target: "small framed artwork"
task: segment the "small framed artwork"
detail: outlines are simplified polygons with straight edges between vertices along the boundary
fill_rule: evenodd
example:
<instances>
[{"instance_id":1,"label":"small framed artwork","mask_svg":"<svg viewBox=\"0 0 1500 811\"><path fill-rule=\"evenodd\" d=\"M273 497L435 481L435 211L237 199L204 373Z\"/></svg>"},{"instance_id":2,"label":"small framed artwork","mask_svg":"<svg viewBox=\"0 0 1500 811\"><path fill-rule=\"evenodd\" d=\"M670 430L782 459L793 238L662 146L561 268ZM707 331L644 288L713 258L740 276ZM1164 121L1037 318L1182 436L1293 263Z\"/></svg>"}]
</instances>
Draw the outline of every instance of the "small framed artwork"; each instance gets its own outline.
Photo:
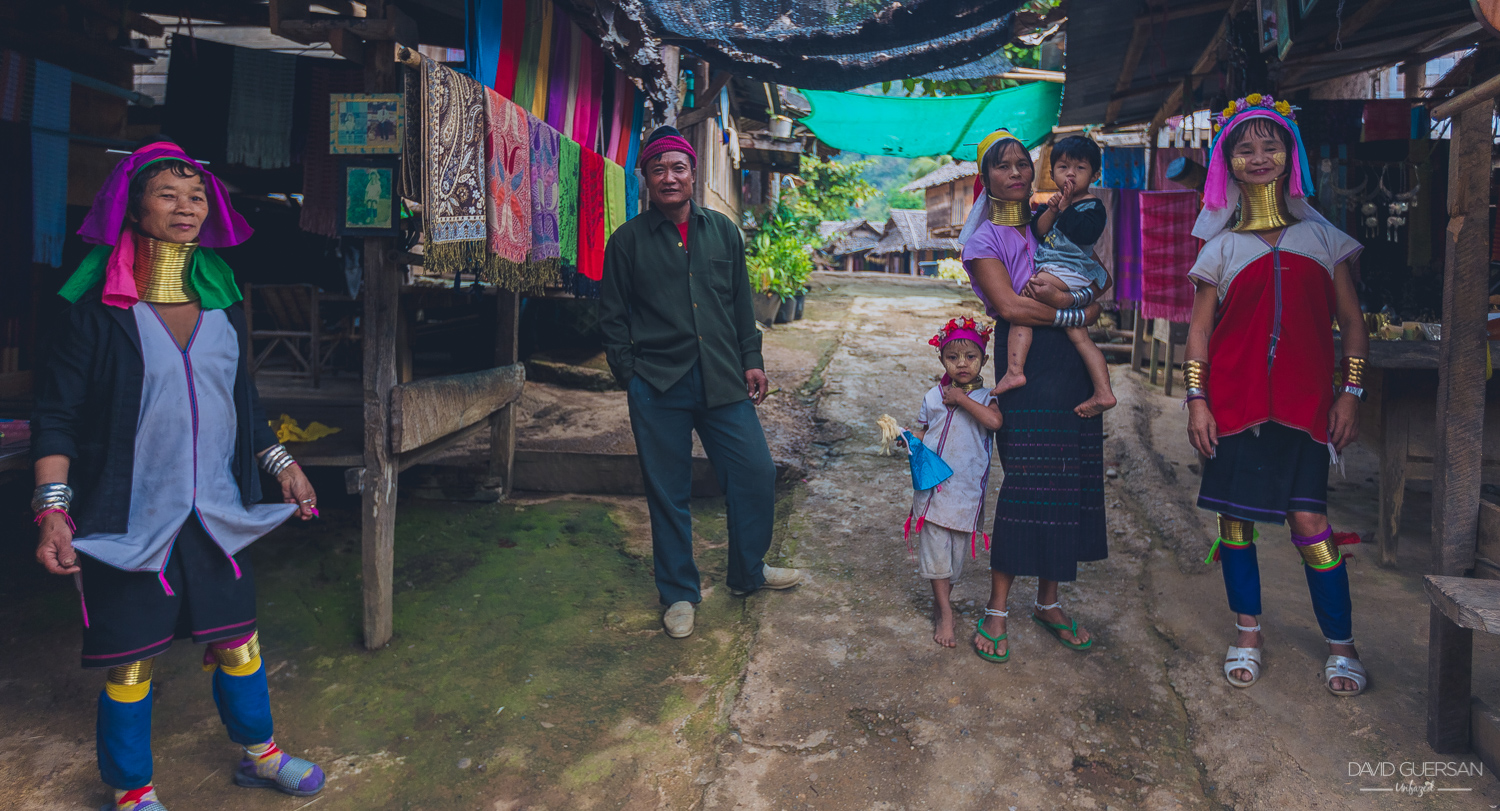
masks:
<instances>
[{"instance_id":1,"label":"small framed artwork","mask_svg":"<svg viewBox=\"0 0 1500 811\"><path fill-rule=\"evenodd\" d=\"M1257 13L1259 37L1259 51L1266 52L1271 50L1277 46L1279 31L1276 0L1257 0Z\"/></svg>"},{"instance_id":2,"label":"small framed artwork","mask_svg":"<svg viewBox=\"0 0 1500 811\"><path fill-rule=\"evenodd\" d=\"M1281 60L1285 60L1289 51L1293 44L1292 33L1292 20L1289 11L1289 0L1276 0L1275 5L1277 20L1277 57Z\"/></svg>"},{"instance_id":3,"label":"small framed artwork","mask_svg":"<svg viewBox=\"0 0 1500 811\"><path fill-rule=\"evenodd\" d=\"M403 96L398 93L388 94L330 94L330 154L401 154L405 111Z\"/></svg>"},{"instance_id":4,"label":"small framed artwork","mask_svg":"<svg viewBox=\"0 0 1500 811\"><path fill-rule=\"evenodd\" d=\"M399 235L400 227L396 187L400 159L379 157L350 157L342 158L339 165L343 186L341 213L338 232L342 236L357 236L378 237Z\"/></svg>"}]
</instances>

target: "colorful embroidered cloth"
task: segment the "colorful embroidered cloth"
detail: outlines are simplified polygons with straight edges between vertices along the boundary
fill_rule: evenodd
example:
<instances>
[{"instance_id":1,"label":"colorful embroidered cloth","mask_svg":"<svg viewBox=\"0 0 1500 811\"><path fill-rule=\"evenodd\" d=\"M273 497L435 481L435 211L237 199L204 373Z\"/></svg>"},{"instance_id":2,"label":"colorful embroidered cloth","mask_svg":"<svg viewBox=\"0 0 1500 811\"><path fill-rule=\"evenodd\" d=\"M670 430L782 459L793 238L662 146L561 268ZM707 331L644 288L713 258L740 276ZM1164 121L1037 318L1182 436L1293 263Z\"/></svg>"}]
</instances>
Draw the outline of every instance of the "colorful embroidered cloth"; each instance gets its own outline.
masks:
<instances>
[{"instance_id":1,"label":"colorful embroidered cloth","mask_svg":"<svg viewBox=\"0 0 1500 811\"><path fill-rule=\"evenodd\" d=\"M558 201L560 134L544 122L528 115L528 127L530 138L530 169L532 214L530 259L535 264L550 264L550 270L543 271L555 275L560 259L558 219Z\"/></svg>"},{"instance_id":2,"label":"colorful embroidered cloth","mask_svg":"<svg viewBox=\"0 0 1500 811\"><path fill-rule=\"evenodd\" d=\"M1117 301L1140 302L1142 281L1140 190L1124 189L1117 190L1118 198L1113 226L1115 238L1114 256L1115 268L1115 297Z\"/></svg>"},{"instance_id":3,"label":"colorful embroidered cloth","mask_svg":"<svg viewBox=\"0 0 1500 811\"><path fill-rule=\"evenodd\" d=\"M401 195L420 203L424 196L421 116L415 113L424 109L421 93L423 83L421 70L400 66L400 70L403 92L407 107L403 130L402 174Z\"/></svg>"},{"instance_id":4,"label":"colorful embroidered cloth","mask_svg":"<svg viewBox=\"0 0 1500 811\"><path fill-rule=\"evenodd\" d=\"M580 172L580 148L577 143L566 137L560 137L558 201L558 212L560 257L563 265L576 267L578 263Z\"/></svg>"},{"instance_id":5,"label":"colorful embroidered cloth","mask_svg":"<svg viewBox=\"0 0 1500 811\"><path fill-rule=\"evenodd\" d=\"M605 244L605 189L604 184L605 160L597 153L583 147L580 151L580 174L578 228L578 268L580 273L592 281L601 281L603 273L603 255Z\"/></svg>"},{"instance_id":6,"label":"colorful embroidered cloth","mask_svg":"<svg viewBox=\"0 0 1500 811\"><path fill-rule=\"evenodd\" d=\"M604 170L605 212L604 235L606 240L627 219L626 208L626 174L624 168L610 160L604 159Z\"/></svg>"},{"instance_id":7,"label":"colorful embroidered cloth","mask_svg":"<svg viewBox=\"0 0 1500 811\"><path fill-rule=\"evenodd\" d=\"M228 162L261 169L283 168L292 165L290 144L296 80L296 56L269 50L236 48L234 52L234 71L232 75L226 152Z\"/></svg>"},{"instance_id":8,"label":"colorful embroidered cloth","mask_svg":"<svg viewBox=\"0 0 1500 811\"><path fill-rule=\"evenodd\" d=\"M479 269L486 263L485 156L485 95L483 85L431 59L423 59L424 79L422 121L425 167L424 221L426 230L425 268L443 274Z\"/></svg>"},{"instance_id":9,"label":"colorful embroidered cloth","mask_svg":"<svg viewBox=\"0 0 1500 811\"><path fill-rule=\"evenodd\" d=\"M531 243L530 135L524 109L494 91L485 88L487 133L486 142L486 206L490 259L487 269L487 278L507 289L518 290L524 288L525 264Z\"/></svg>"},{"instance_id":10,"label":"colorful embroidered cloth","mask_svg":"<svg viewBox=\"0 0 1500 811\"><path fill-rule=\"evenodd\" d=\"M1199 194L1194 191L1153 191L1140 193L1142 266L1143 270L1141 316L1147 318L1165 318L1172 321L1187 322L1191 317L1195 289L1185 276L1193 266L1203 242L1191 235L1199 210Z\"/></svg>"},{"instance_id":11,"label":"colorful embroidered cloth","mask_svg":"<svg viewBox=\"0 0 1500 811\"><path fill-rule=\"evenodd\" d=\"M1146 149L1137 147L1107 147L1102 150L1102 174L1100 185L1107 188L1124 189L1146 189Z\"/></svg>"}]
</instances>

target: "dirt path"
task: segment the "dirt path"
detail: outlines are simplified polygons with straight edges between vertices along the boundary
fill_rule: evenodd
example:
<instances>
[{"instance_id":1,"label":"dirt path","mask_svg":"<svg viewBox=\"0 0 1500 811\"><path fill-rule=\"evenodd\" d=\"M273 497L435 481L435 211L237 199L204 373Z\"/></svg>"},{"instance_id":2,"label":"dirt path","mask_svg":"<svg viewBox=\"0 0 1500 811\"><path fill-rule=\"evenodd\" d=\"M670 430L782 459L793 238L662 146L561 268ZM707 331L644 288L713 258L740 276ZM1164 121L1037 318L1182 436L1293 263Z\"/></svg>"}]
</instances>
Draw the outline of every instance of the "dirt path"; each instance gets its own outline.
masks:
<instances>
[{"instance_id":1,"label":"dirt path","mask_svg":"<svg viewBox=\"0 0 1500 811\"><path fill-rule=\"evenodd\" d=\"M967 644L988 594L987 558L971 561L957 587L960 647L941 649L931 641L929 589L899 537L910 502L910 478L902 458L878 456L876 421L884 412L908 423L938 367L926 340L950 316L977 311L977 301L946 286L896 286L862 280L833 285L828 294L844 313L839 342L823 374L818 448L782 544L812 581L792 593L753 597L760 626L706 809L1374 808L1361 786L1392 786L1346 775L1346 761L1470 761L1436 756L1424 748L1419 685L1387 683L1358 702L1337 702L1314 679L1322 658L1294 564L1285 554L1266 567L1269 604L1286 595L1286 618L1272 610L1268 621L1295 626L1267 648L1272 663L1258 690L1233 692L1218 673L1224 629L1200 621L1227 617L1217 572L1191 562L1203 558L1206 518L1179 497L1197 477L1169 480L1150 445L1152 419L1173 430L1163 402L1142 402L1133 382L1120 383L1128 397L1106 420L1108 456L1129 471L1109 484L1110 559L1081 567L1080 581L1063 586L1061 599L1098 640L1087 654L1064 649L1027 619L1035 579L1016 583L1010 606L1011 662L993 665L977 658ZM1491 808L1500 794L1492 777L1442 780L1472 792L1411 798L1421 808ZM1393 658L1403 657L1399 681L1424 670L1425 646L1408 620L1390 641L1369 650ZM1370 587L1401 591L1393 574Z\"/></svg>"}]
</instances>

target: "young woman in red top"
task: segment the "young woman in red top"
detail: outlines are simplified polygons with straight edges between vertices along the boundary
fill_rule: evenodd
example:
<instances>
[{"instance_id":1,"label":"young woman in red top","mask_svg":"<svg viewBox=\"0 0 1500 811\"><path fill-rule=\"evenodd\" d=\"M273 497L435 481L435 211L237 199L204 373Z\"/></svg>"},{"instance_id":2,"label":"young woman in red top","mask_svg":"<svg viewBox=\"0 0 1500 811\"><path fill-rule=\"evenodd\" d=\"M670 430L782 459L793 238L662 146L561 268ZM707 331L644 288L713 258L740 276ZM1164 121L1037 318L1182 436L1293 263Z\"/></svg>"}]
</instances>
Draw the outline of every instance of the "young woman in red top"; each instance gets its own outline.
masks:
<instances>
[{"instance_id":1,"label":"young woman in red top","mask_svg":"<svg viewBox=\"0 0 1500 811\"><path fill-rule=\"evenodd\" d=\"M1290 105L1254 93L1218 115L1204 204L1193 234L1207 241L1189 275L1197 288L1185 362L1190 442L1206 459L1198 506L1217 512L1220 531L1213 555L1221 560L1231 610L1236 613L1239 636L1227 655L1223 672L1233 687L1248 687L1258 679L1261 663L1260 594L1254 523L1288 524L1302 558L1316 616L1330 648L1322 681L1337 696L1359 695L1368 681L1353 644L1349 582L1338 544L1357 541L1357 536L1333 533L1327 519L1327 480L1331 459L1355 438L1368 341L1349 265L1362 248L1357 241L1330 225L1304 198L1312 187L1307 159ZM1343 339L1342 371L1335 385L1336 361L1331 324L1337 319Z\"/></svg>"}]
</instances>

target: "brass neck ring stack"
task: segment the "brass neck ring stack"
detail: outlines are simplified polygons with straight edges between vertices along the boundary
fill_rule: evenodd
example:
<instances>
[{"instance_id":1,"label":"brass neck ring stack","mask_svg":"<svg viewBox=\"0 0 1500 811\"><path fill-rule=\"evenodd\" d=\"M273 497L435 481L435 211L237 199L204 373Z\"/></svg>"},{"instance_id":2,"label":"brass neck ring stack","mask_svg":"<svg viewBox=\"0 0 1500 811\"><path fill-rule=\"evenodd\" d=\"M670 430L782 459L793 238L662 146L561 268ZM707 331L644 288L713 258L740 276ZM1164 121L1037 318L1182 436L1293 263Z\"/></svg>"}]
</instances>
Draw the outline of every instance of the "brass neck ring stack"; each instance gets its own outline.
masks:
<instances>
[{"instance_id":1,"label":"brass neck ring stack","mask_svg":"<svg viewBox=\"0 0 1500 811\"><path fill-rule=\"evenodd\" d=\"M1030 223L1031 215L1026 200L1005 200L986 194L990 207L989 216L990 222L997 226L1022 226Z\"/></svg>"},{"instance_id":2,"label":"brass neck ring stack","mask_svg":"<svg viewBox=\"0 0 1500 811\"><path fill-rule=\"evenodd\" d=\"M199 296L189 283L188 278L193 256L199 243L174 243L156 239L137 233L133 272L139 298L144 302L169 304L197 301Z\"/></svg>"},{"instance_id":3,"label":"brass neck ring stack","mask_svg":"<svg viewBox=\"0 0 1500 811\"><path fill-rule=\"evenodd\" d=\"M1285 177L1267 183L1255 184L1237 182L1241 196L1239 218L1231 230L1235 232L1255 232L1280 229L1298 222L1290 213L1286 205L1284 191Z\"/></svg>"}]
</instances>

